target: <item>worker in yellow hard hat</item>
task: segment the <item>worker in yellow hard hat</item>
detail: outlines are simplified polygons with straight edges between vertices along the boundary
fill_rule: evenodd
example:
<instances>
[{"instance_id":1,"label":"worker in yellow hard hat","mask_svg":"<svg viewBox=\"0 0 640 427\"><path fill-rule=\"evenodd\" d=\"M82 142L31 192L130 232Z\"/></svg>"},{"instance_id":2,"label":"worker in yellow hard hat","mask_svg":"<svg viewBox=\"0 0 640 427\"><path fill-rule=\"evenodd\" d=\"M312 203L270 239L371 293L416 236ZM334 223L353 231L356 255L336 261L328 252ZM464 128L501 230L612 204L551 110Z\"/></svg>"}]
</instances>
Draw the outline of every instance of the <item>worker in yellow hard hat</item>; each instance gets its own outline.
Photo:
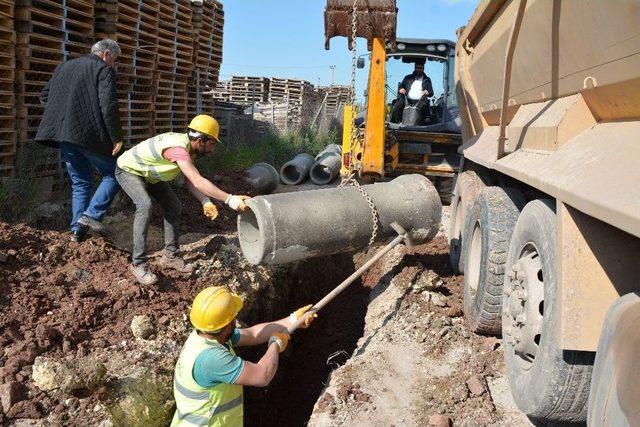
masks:
<instances>
[{"instance_id":1,"label":"worker in yellow hard hat","mask_svg":"<svg viewBox=\"0 0 640 427\"><path fill-rule=\"evenodd\" d=\"M137 281L144 285L151 285L157 282L157 277L149 268L146 262L146 238L152 204L152 198L161 205L164 215L165 250L159 262L160 266L186 273L193 271L193 266L187 263L178 255L181 203L167 182L174 180L182 171L186 179L187 189L202 203L204 215L214 220L219 213L210 198L226 203L232 210L241 211L246 208L245 201L248 196L231 195L222 190L201 175L193 163L194 155L211 153L219 139L219 124L214 118L207 115L197 115L190 123L185 133L164 133L145 140L123 153L118 159L115 176L121 187L133 201L136 207L133 229L132 273Z\"/></svg>"},{"instance_id":2,"label":"worker in yellow hard hat","mask_svg":"<svg viewBox=\"0 0 640 427\"><path fill-rule=\"evenodd\" d=\"M194 328L182 349L174 371L174 395L176 402L176 410L171 426L243 426L243 386L266 387L276 373L280 353L287 347L289 335L285 330L306 315L300 327L306 328L317 315L307 313L311 305L300 308L287 317L274 322L258 324L248 328L236 328L236 318L243 305L244 300L224 287L216 286L203 289L194 299L189 318ZM235 354L233 347L258 345L268 343L267 351L257 364L242 359Z\"/></svg>"}]
</instances>

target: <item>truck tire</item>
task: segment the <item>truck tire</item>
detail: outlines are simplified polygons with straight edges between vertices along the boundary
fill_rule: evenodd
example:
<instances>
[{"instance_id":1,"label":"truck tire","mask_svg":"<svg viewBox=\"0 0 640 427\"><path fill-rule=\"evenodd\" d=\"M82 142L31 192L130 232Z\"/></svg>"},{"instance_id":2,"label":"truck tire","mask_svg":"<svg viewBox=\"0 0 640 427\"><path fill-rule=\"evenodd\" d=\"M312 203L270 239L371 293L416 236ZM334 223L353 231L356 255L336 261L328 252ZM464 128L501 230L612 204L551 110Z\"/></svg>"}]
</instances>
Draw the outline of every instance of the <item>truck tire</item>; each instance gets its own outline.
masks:
<instances>
[{"instance_id":1,"label":"truck tire","mask_svg":"<svg viewBox=\"0 0 640 427\"><path fill-rule=\"evenodd\" d=\"M472 331L476 333L499 335L501 331L502 309L502 291L504 270L509 241L525 199L516 189L503 189L496 186L482 188L466 214L464 231L465 241L465 249L464 306L465 317Z\"/></svg>"},{"instance_id":2,"label":"truck tire","mask_svg":"<svg viewBox=\"0 0 640 427\"><path fill-rule=\"evenodd\" d=\"M520 410L530 417L539 420L567 422L582 422L586 420L587 406L594 353L562 350L560 346L559 323L559 306L557 261L557 220L554 201L545 199L530 201L521 212L511 239L508 251L504 286L502 332L507 374L513 398Z\"/></svg>"},{"instance_id":3,"label":"truck tire","mask_svg":"<svg viewBox=\"0 0 640 427\"><path fill-rule=\"evenodd\" d=\"M449 230L450 256L450 261L453 271L457 274L461 274L464 270L464 264L461 259L464 236L463 237L465 213L473 203L480 189L484 187L483 182L475 172L471 171L466 171L458 175L455 184L451 202Z\"/></svg>"}]
</instances>

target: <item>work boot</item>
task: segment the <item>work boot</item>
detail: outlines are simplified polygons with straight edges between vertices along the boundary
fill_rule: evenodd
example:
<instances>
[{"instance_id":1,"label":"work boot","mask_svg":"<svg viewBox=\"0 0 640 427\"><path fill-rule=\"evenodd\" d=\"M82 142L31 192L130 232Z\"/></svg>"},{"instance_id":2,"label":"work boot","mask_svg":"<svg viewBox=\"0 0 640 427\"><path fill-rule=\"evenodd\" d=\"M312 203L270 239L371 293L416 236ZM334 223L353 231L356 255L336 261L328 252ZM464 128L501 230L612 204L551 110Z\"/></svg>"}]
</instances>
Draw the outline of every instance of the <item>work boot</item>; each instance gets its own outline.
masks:
<instances>
[{"instance_id":1,"label":"work boot","mask_svg":"<svg viewBox=\"0 0 640 427\"><path fill-rule=\"evenodd\" d=\"M78 243L84 241L86 237L86 232L87 232L85 228L80 228L82 229L75 230L71 232L71 241L74 242Z\"/></svg>"},{"instance_id":2,"label":"work boot","mask_svg":"<svg viewBox=\"0 0 640 427\"><path fill-rule=\"evenodd\" d=\"M101 222L89 217L85 215L83 215L78 219L77 223L84 227L88 228L97 233L105 236L108 232L107 228Z\"/></svg>"},{"instance_id":3,"label":"work boot","mask_svg":"<svg viewBox=\"0 0 640 427\"><path fill-rule=\"evenodd\" d=\"M158 262L157 264L163 268L169 268L177 271L181 273L192 273L194 269L194 264L187 264L184 259L176 255L172 256L168 255L165 251Z\"/></svg>"},{"instance_id":4,"label":"work boot","mask_svg":"<svg viewBox=\"0 0 640 427\"><path fill-rule=\"evenodd\" d=\"M138 283L142 285L149 286L154 285L158 280L157 276L148 268L147 264L142 264L130 267L130 270L133 275Z\"/></svg>"}]
</instances>

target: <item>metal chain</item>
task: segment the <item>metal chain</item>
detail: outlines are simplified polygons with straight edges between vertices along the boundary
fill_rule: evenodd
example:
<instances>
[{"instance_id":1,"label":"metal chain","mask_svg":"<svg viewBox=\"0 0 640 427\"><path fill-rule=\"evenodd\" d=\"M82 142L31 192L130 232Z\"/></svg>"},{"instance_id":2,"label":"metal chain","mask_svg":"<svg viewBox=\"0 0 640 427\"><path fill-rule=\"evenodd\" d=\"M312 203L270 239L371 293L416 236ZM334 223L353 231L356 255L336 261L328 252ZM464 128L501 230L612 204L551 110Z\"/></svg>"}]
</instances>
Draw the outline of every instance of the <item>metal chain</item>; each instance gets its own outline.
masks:
<instances>
[{"instance_id":1,"label":"metal chain","mask_svg":"<svg viewBox=\"0 0 640 427\"><path fill-rule=\"evenodd\" d=\"M379 226L379 215L373 201L369 195L355 178L356 171L354 167L355 149L357 137L357 130L353 119L350 124L351 127L349 173L341 182L340 187L353 186L359 191L370 207L372 220L372 233L368 245L372 246L377 237ZM352 13L351 26L351 41L352 61L351 78L349 94L349 105L355 106L355 89L356 81L357 59L357 0L354 0Z\"/></svg>"}]
</instances>

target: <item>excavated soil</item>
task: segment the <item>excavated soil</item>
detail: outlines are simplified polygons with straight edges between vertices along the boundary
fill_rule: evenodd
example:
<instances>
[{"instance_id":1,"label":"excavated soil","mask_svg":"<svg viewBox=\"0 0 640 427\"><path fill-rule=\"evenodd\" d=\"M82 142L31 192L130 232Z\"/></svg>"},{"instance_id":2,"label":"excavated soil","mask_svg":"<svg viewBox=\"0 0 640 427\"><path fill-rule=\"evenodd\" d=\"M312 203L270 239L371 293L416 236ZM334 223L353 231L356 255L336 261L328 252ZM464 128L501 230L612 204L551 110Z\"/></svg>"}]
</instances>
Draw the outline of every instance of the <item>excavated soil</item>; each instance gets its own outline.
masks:
<instances>
[{"instance_id":1,"label":"excavated soil","mask_svg":"<svg viewBox=\"0 0 640 427\"><path fill-rule=\"evenodd\" d=\"M160 273L160 284L151 288L140 287L131 280L126 242L130 241L131 207L124 199L108 223L117 236L114 242L95 237L81 243L70 242L68 232L0 222L0 381L21 391L0 406L0 426L26 420L35 425L163 425L171 413L171 370L189 328L186 314L191 300L202 287L225 283L246 299L239 321L244 325L281 318L300 306L317 301L372 255L368 252L311 260L287 267L267 268L248 265L241 255L235 235L235 214L220 206L221 218L213 222L203 217L198 203L183 195L183 252L188 261L196 263L197 271L189 277ZM327 307L309 329L296 332L281 360L279 371L270 386L264 389L245 388L246 425L280 426L285 425L427 425L434 414L452 418L454 423L522 425L509 404L502 369L499 340L475 336L468 331L462 319L461 298L462 277L453 274L448 263L448 247L445 238L441 236L408 254L401 248L389 254ZM72 362L92 355L107 366L107 374L100 387L75 393L43 392L33 383L32 368L36 356ZM154 402L128 402L125 395L138 369L154 379ZM156 330L146 340L132 337L130 323L135 315L148 315ZM211 177L223 187L244 193L241 174ZM161 212L156 210L149 237L161 241ZM242 356L256 362L264 352L264 346L240 351ZM436 287L427 291L421 288L421 277L438 278ZM136 394L148 394L146 380L135 383ZM140 420L125 417L127 410ZM45 220L37 224L54 224Z\"/></svg>"}]
</instances>

